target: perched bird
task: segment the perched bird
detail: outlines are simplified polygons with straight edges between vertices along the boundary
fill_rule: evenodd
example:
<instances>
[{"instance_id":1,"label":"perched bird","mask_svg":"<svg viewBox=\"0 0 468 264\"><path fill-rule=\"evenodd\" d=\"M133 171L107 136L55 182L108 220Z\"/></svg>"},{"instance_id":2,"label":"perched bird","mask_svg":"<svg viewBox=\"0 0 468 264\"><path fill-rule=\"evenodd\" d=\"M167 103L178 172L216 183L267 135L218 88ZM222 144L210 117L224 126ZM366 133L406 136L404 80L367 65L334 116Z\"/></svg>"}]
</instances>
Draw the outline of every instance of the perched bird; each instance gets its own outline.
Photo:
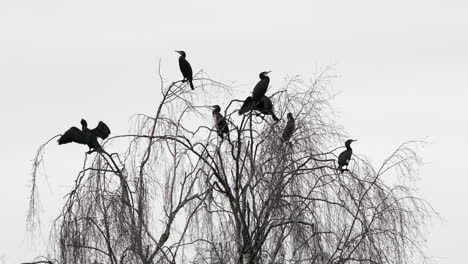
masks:
<instances>
[{"instance_id":1,"label":"perched bird","mask_svg":"<svg viewBox=\"0 0 468 264\"><path fill-rule=\"evenodd\" d=\"M352 156L352 149L350 145L353 142L358 140L352 140L350 139L345 142L345 144L346 150L341 153L340 154L338 157L338 163L340 172L342 173L346 170L348 170L348 167L347 169L350 160ZM342 168L346 165L346 169Z\"/></svg>"},{"instance_id":2,"label":"perched bird","mask_svg":"<svg viewBox=\"0 0 468 264\"><path fill-rule=\"evenodd\" d=\"M288 121L287 122L286 126L283 131L282 137L281 137L284 142L288 142L292 136L294 132L295 128L295 120L292 114L293 113L288 113L287 116Z\"/></svg>"},{"instance_id":3,"label":"perched bird","mask_svg":"<svg viewBox=\"0 0 468 264\"><path fill-rule=\"evenodd\" d=\"M215 105L211 107L213 108L213 109L212 113L217 131L218 135L223 139L224 139L224 135L225 133L228 137L229 140L229 128L226 120L224 116L220 113L221 111L221 109L219 105Z\"/></svg>"},{"instance_id":4,"label":"perched bird","mask_svg":"<svg viewBox=\"0 0 468 264\"><path fill-rule=\"evenodd\" d=\"M266 115L271 115L274 121L279 121L280 119L276 116L274 112L273 105L269 97L265 96L261 98L261 102L263 102L263 106L261 112L265 114Z\"/></svg>"},{"instance_id":5,"label":"perched bird","mask_svg":"<svg viewBox=\"0 0 468 264\"><path fill-rule=\"evenodd\" d=\"M271 115L274 121L279 121L279 118L275 115L273 107L273 104L269 97L265 96L263 96L258 103L254 106L254 110L258 110L259 112L264 114L267 115Z\"/></svg>"},{"instance_id":6,"label":"perched bird","mask_svg":"<svg viewBox=\"0 0 468 264\"><path fill-rule=\"evenodd\" d=\"M180 70L184 78L183 82L188 81L190 86L193 91L194 89L193 82L193 75L192 68L190 64L186 59L186 53L183 51L174 51L181 55L179 58L179 64Z\"/></svg>"},{"instance_id":7,"label":"perched bird","mask_svg":"<svg viewBox=\"0 0 468 264\"><path fill-rule=\"evenodd\" d=\"M266 72L261 72L259 75L260 80L256 85L253 90L252 95L252 99L255 101L260 101L263 96L265 95L269 85L270 79L267 75L272 71L268 71Z\"/></svg>"},{"instance_id":8,"label":"perched bird","mask_svg":"<svg viewBox=\"0 0 468 264\"><path fill-rule=\"evenodd\" d=\"M241 115L253 110L254 106L254 104L251 96L248 96L244 101L240 109L239 110L238 114Z\"/></svg>"},{"instance_id":9,"label":"perched bird","mask_svg":"<svg viewBox=\"0 0 468 264\"><path fill-rule=\"evenodd\" d=\"M97 127L91 130L87 128L87 124L86 120L82 119L81 120L82 129L81 130L76 127L72 127L65 132L58 140L58 145L66 144L71 142L75 142L81 144L88 145L89 149L88 154L92 153L94 151L102 151L102 148L97 139L97 137L104 139L108 137L111 132L108 126L104 122L100 121Z\"/></svg>"},{"instance_id":10,"label":"perched bird","mask_svg":"<svg viewBox=\"0 0 468 264\"><path fill-rule=\"evenodd\" d=\"M277 121L280 119L274 114L273 107L273 105L271 101L267 96L263 96L258 102L255 102L250 96L245 99L245 100L239 111L239 115L245 114L246 113L250 111L256 110L263 114L267 115L271 115L274 120Z\"/></svg>"}]
</instances>

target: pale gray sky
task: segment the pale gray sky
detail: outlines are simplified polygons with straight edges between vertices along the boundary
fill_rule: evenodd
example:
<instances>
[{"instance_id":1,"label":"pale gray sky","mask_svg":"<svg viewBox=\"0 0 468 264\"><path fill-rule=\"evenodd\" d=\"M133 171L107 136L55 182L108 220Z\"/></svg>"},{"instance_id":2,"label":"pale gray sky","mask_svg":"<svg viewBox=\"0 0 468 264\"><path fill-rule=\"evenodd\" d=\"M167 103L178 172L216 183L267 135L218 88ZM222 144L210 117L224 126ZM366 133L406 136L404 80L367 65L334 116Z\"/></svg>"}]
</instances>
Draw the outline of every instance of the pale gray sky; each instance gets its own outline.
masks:
<instances>
[{"instance_id":1,"label":"pale gray sky","mask_svg":"<svg viewBox=\"0 0 468 264\"><path fill-rule=\"evenodd\" d=\"M468 185L466 154L468 130L468 91L468 1L407 1L227 1L74 1L0 0L0 116L3 124L0 156L2 171L0 190L0 255L9 263L27 261L44 252L43 244L48 234L48 224L58 212L81 164L84 150L81 146L62 148L52 144L46 150L48 184L41 185L43 217L42 238L33 246L26 238L25 219L32 158L38 146L47 139L86 118L92 127L98 120L104 120L111 126L113 134L126 133L129 128L129 117L136 113L153 113L158 100L159 82L156 75L157 61L161 58L165 77L175 80L180 79L175 49L184 49L195 71L202 68L217 80L242 84L234 93L239 98L250 92L260 71L272 70L272 89L278 88L286 75L299 74L311 77L317 67L333 66L338 77L330 88L340 93L334 103L340 123L352 137L360 139L354 146L355 152L366 155L377 164L402 142L413 139L425 139L432 142L421 151L425 164L420 173L419 191L441 214L443 221L435 219L434 225L428 227L429 235L427 254L442 264L465 263L468 258L468 200L466 196Z\"/></svg>"}]
</instances>

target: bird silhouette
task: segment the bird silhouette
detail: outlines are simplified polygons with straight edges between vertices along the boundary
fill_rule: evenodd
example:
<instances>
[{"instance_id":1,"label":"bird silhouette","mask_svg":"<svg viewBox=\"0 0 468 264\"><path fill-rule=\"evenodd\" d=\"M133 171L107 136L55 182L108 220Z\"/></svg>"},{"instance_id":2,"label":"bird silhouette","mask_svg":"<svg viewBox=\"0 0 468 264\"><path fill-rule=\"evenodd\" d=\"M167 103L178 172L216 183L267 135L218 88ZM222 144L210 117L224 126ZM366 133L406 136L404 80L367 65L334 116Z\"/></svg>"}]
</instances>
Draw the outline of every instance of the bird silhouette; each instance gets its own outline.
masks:
<instances>
[{"instance_id":1,"label":"bird silhouette","mask_svg":"<svg viewBox=\"0 0 468 264\"><path fill-rule=\"evenodd\" d=\"M269 85L270 79L267 75L272 71L267 71L265 72L261 72L259 75L260 80L256 85L253 90L252 95L252 99L255 101L260 101L263 96L265 95Z\"/></svg>"},{"instance_id":2,"label":"bird silhouette","mask_svg":"<svg viewBox=\"0 0 468 264\"><path fill-rule=\"evenodd\" d=\"M183 76L184 77L183 82L188 81L190 86L192 90L194 90L193 81L193 75L192 68L190 64L186 59L186 53L183 51L174 51L181 55L179 58L179 64L180 70Z\"/></svg>"},{"instance_id":3,"label":"bird silhouette","mask_svg":"<svg viewBox=\"0 0 468 264\"><path fill-rule=\"evenodd\" d=\"M250 111L256 110L265 115L271 115L272 117L275 121L279 121L279 118L274 114L273 105L271 101L267 96L263 96L258 102L254 101L253 98L249 96L245 100L238 113L241 115L246 113Z\"/></svg>"},{"instance_id":4,"label":"bird silhouette","mask_svg":"<svg viewBox=\"0 0 468 264\"><path fill-rule=\"evenodd\" d=\"M288 113L287 116L288 121L284 129L281 137L284 142L288 142L292 136L294 132L295 128L295 120L292 114L293 113Z\"/></svg>"},{"instance_id":5,"label":"bird silhouette","mask_svg":"<svg viewBox=\"0 0 468 264\"><path fill-rule=\"evenodd\" d=\"M348 165L352 156L352 149L350 145L353 142L358 140L354 140L350 139L345 142L345 144L346 150L339 154L338 159L338 164L339 166L338 171L339 169L342 174L345 170L348 170ZM346 165L346 169L342 168Z\"/></svg>"},{"instance_id":6,"label":"bird silhouette","mask_svg":"<svg viewBox=\"0 0 468 264\"><path fill-rule=\"evenodd\" d=\"M213 105L212 107L213 109L212 114L215 122L215 126L217 131L218 136L222 138L220 139L224 139L224 134L226 134L229 141L229 128L226 120L224 116L220 113L221 111L221 109L219 105Z\"/></svg>"},{"instance_id":7,"label":"bird silhouette","mask_svg":"<svg viewBox=\"0 0 468 264\"><path fill-rule=\"evenodd\" d=\"M86 153L91 154L94 150L99 152L103 150L97 139L97 137L104 139L108 137L111 132L108 126L104 122L100 121L97 126L97 127L91 130L87 128L87 123L85 119L81 119L82 130L81 130L76 127L72 127L65 132L58 140L59 145L65 144L73 142L80 144L87 145L90 150Z\"/></svg>"}]
</instances>

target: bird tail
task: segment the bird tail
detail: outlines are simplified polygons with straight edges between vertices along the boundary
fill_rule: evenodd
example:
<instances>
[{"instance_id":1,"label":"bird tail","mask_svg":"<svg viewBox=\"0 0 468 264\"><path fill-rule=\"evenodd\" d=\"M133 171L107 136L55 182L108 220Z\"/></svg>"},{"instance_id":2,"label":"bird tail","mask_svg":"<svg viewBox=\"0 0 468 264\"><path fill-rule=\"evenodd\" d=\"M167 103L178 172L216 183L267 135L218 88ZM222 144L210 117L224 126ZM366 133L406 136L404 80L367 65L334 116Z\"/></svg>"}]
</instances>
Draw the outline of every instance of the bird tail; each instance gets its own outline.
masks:
<instances>
[{"instance_id":1,"label":"bird tail","mask_svg":"<svg viewBox=\"0 0 468 264\"><path fill-rule=\"evenodd\" d=\"M190 86L192 90L194 90L194 86L192 80L188 80Z\"/></svg>"},{"instance_id":2,"label":"bird tail","mask_svg":"<svg viewBox=\"0 0 468 264\"><path fill-rule=\"evenodd\" d=\"M279 121L279 119L272 111L272 117L274 120L275 121Z\"/></svg>"}]
</instances>

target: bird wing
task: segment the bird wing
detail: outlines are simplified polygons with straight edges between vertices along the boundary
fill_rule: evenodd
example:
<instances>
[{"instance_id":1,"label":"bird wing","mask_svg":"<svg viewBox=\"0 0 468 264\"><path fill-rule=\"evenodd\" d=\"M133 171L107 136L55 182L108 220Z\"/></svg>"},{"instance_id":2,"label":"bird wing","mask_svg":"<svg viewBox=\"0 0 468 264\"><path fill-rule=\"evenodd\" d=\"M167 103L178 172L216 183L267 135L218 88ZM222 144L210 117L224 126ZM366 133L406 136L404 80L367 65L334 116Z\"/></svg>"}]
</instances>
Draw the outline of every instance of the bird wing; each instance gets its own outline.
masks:
<instances>
[{"instance_id":1,"label":"bird wing","mask_svg":"<svg viewBox=\"0 0 468 264\"><path fill-rule=\"evenodd\" d=\"M251 111L252 105L252 99L251 97L247 97L243 104L242 105L239 111L239 115L241 115L249 111L250 109Z\"/></svg>"},{"instance_id":2,"label":"bird wing","mask_svg":"<svg viewBox=\"0 0 468 264\"><path fill-rule=\"evenodd\" d=\"M257 107L263 110L270 111L273 109L273 105L272 102L269 97L265 96L263 96L260 101L260 103L255 107Z\"/></svg>"},{"instance_id":3,"label":"bird wing","mask_svg":"<svg viewBox=\"0 0 468 264\"><path fill-rule=\"evenodd\" d=\"M86 144L88 143L88 139L85 134L81 130L76 127L72 127L66 131L58 140L58 145L74 142L81 144Z\"/></svg>"},{"instance_id":4,"label":"bird wing","mask_svg":"<svg viewBox=\"0 0 468 264\"><path fill-rule=\"evenodd\" d=\"M109 128L104 122L100 121L97 126L97 127L91 130L91 131L94 135L103 139L106 139L109 135L111 132Z\"/></svg>"},{"instance_id":5,"label":"bird wing","mask_svg":"<svg viewBox=\"0 0 468 264\"><path fill-rule=\"evenodd\" d=\"M273 112L273 105L271 101L267 96L263 96L259 102L254 106L254 110L257 110L266 115L274 115Z\"/></svg>"},{"instance_id":6,"label":"bird wing","mask_svg":"<svg viewBox=\"0 0 468 264\"><path fill-rule=\"evenodd\" d=\"M345 149L338 157L338 164L342 166L347 165L348 165L349 162L352 155L352 151L346 150Z\"/></svg>"},{"instance_id":7,"label":"bird wing","mask_svg":"<svg viewBox=\"0 0 468 264\"><path fill-rule=\"evenodd\" d=\"M183 77L188 79L191 80L193 79L193 75L192 68L189 62L184 58L180 57L179 62L179 66L182 73Z\"/></svg>"},{"instance_id":8,"label":"bird wing","mask_svg":"<svg viewBox=\"0 0 468 264\"><path fill-rule=\"evenodd\" d=\"M252 98L255 100L258 100L262 98L265 94L267 90L269 83L269 79L265 78L266 79L261 79L256 85L253 90L252 94Z\"/></svg>"},{"instance_id":9,"label":"bird wing","mask_svg":"<svg viewBox=\"0 0 468 264\"><path fill-rule=\"evenodd\" d=\"M256 110L260 112L265 115L271 115L272 117L275 121L279 121L279 119L274 113L273 109L273 105L269 97L265 96L263 96L260 100L259 102L254 105L252 110Z\"/></svg>"}]
</instances>

